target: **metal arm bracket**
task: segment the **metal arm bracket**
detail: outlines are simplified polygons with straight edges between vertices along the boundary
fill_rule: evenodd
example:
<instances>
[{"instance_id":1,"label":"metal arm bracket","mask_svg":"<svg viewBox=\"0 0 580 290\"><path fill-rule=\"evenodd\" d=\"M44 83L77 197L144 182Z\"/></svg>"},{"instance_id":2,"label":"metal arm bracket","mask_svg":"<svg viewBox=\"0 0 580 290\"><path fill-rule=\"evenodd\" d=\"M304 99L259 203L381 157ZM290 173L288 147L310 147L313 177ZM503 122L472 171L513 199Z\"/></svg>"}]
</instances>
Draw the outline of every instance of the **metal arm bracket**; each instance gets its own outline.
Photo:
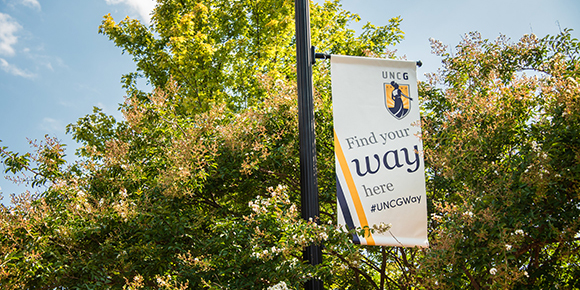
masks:
<instances>
[{"instance_id":1,"label":"metal arm bracket","mask_svg":"<svg viewBox=\"0 0 580 290\"><path fill-rule=\"evenodd\" d=\"M311 46L311 63L313 66L316 62L316 59L321 59L325 60L327 59L331 59L331 55L330 54L320 53L315 52L315 47L313 46ZM417 60L416 63L417 67L421 67L423 64L421 60Z\"/></svg>"},{"instance_id":2,"label":"metal arm bracket","mask_svg":"<svg viewBox=\"0 0 580 290\"><path fill-rule=\"evenodd\" d=\"M316 63L316 59L330 59L331 57L331 55L330 54L320 53L316 53L315 51L315 47L313 46L311 46L311 64L315 64Z\"/></svg>"}]
</instances>

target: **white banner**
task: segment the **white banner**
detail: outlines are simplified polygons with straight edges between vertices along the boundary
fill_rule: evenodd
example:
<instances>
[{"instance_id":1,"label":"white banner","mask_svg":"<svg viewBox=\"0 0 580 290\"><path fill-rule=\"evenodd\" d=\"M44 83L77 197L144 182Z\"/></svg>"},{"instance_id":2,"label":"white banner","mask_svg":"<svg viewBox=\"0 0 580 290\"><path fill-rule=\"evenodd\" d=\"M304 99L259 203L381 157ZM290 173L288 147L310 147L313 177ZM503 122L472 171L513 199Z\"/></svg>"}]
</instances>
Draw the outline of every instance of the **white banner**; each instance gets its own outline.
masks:
<instances>
[{"instance_id":1,"label":"white banner","mask_svg":"<svg viewBox=\"0 0 580 290\"><path fill-rule=\"evenodd\" d=\"M416 62L331 55L332 91L334 118L337 188L338 223L349 228L378 226L382 223L393 225L389 232L371 234L367 230L364 236L354 236L353 241L360 244L414 247L428 247L427 232L427 206L422 142L419 136L421 132L416 72Z\"/></svg>"}]
</instances>

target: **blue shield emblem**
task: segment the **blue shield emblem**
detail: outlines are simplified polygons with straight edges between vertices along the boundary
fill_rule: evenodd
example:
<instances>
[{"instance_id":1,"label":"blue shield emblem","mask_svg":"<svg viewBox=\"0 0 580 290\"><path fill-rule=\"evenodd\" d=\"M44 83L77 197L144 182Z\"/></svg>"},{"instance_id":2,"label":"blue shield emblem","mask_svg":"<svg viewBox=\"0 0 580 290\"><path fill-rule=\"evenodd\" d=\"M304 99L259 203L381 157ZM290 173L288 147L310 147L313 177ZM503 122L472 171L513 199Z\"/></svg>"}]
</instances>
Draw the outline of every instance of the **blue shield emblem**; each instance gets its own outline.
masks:
<instances>
[{"instance_id":1,"label":"blue shield emblem","mask_svg":"<svg viewBox=\"0 0 580 290\"><path fill-rule=\"evenodd\" d=\"M384 83L385 99L385 104L389 112L396 118L400 120L407 116L411 108L411 101L413 100L409 95L409 84L399 84L394 81L390 83Z\"/></svg>"}]
</instances>

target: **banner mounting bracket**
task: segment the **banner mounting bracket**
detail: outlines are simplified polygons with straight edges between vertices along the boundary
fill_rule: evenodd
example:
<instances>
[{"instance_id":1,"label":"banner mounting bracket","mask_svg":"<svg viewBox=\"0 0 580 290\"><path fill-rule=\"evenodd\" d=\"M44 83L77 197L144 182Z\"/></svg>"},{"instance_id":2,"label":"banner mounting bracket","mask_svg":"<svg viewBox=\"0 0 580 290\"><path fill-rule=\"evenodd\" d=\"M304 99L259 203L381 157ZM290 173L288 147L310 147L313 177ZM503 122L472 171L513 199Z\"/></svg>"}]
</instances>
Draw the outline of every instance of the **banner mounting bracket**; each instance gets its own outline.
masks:
<instances>
[{"instance_id":1,"label":"banner mounting bracket","mask_svg":"<svg viewBox=\"0 0 580 290\"><path fill-rule=\"evenodd\" d=\"M322 53L317 53L315 50L317 49L313 46L311 46L311 64L315 64L316 63L316 59L321 59L325 60L327 59L331 59L331 55L330 54ZM417 67L422 67L423 64L421 60L417 60L416 63Z\"/></svg>"},{"instance_id":2,"label":"banner mounting bracket","mask_svg":"<svg viewBox=\"0 0 580 290\"><path fill-rule=\"evenodd\" d=\"M331 57L331 55L330 54L320 53L316 53L315 50L316 48L313 46L311 46L311 64L315 64L316 63L316 59L330 59Z\"/></svg>"}]
</instances>

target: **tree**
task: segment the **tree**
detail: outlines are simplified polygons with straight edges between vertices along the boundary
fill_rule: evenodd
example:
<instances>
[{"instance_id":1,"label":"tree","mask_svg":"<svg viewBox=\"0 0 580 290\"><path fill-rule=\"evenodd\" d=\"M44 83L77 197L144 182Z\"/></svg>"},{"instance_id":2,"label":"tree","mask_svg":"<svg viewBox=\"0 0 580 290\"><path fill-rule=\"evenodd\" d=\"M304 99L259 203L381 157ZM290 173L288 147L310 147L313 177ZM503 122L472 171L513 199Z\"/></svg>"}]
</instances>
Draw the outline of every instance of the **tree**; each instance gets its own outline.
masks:
<instances>
[{"instance_id":1,"label":"tree","mask_svg":"<svg viewBox=\"0 0 580 290\"><path fill-rule=\"evenodd\" d=\"M39 157L18 155L2 148L2 159L8 171L33 173L32 182L48 186L48 190L37 196L15 197L12 208L2 208L2 271L0 279L3 288L144 288L166 287L262 289L282 281L296 287L313 275L347 288L352 284L371 285L374 277L358 267L362 250L348 243L348 233L335 230L333 148L330 142L331 126L328 63L316 68L320 176L324 179L320 184L323 217L318 221L302 221L297 215L298 184L297 113L295 98L291 1L159 1L150 28L128 18L117 25L106 15L100 30L135 58L139 71L123 76L128 98L121 108L126 121L118 121L97 109L67 128L83 146L78 152L82 161L67 167L62 163L64 153L52 139L40 145ZM382 28L367 24L358 38L346 25L359 17L343 10L337 1L312 6L313 41L322 51L374 56L388 56L387 46L402 39L398 17ZM316 269L301 262L301 250L306 243L329 241L327 263ZM136 79L142 75L155 89L151 94L137 90ZM354 270L367 277L362 282L337 274Z\"/></svg>"},{"instance_id":2,"label":"tree","mask_svg":"<svg viewBox=\"0 0 580 290\"><path fill-rule=\"evenodd\" d=\"M476 33L468 34L451 55L449 50L436 41L432 43L434 52L443 57L443 69L440 75L433 75L431 86L425 84L423 102L423 134L431 197L433 201L430 238L431 246L421 263L424 271L420 271L426 286L435 289L463 288L478 289L578 289L580 233L580 212L579 201L580 161L579 156L580 86L579 41L571 37L569 29L558 35L541 39L527 34L514 44L502 35L495 41L486 40ZM437 89L432 86L441 82L446 89Z\"/></svg>"},{"instance_id":3,"label":"tree","mask_svg":"<svg viewBox=\"0 0 580 290\"><path fill-rule=\"evenodd\" d=\"M132 56L137 65L137 72L124 75L124 83L129 92L145 95L136 88L136 79L143 76L154 87L163 89L171 77L181 88L181 113L194 113L207 111L210 107L224 103L232 110L248 107L263 99L264 93L259 84L259 76L267 74L274 79L295 80L294 15L294 1L282 0L261 0L257 1L159 0L153 16L151 30L138 21L127 18L116 25L110 14L106 16L99 30ZM363 27L363 31L357 38L354 31L347 28L349 22L361 20L358 15L342 10L338 0L321 5L312 4L312 41L320 51L353 55L385 55L387 46L399 42L402 38L402 32L399 28L400 18L392 18L387 25L378 27L369 23Z\"/></svg>"}]
</instances>

